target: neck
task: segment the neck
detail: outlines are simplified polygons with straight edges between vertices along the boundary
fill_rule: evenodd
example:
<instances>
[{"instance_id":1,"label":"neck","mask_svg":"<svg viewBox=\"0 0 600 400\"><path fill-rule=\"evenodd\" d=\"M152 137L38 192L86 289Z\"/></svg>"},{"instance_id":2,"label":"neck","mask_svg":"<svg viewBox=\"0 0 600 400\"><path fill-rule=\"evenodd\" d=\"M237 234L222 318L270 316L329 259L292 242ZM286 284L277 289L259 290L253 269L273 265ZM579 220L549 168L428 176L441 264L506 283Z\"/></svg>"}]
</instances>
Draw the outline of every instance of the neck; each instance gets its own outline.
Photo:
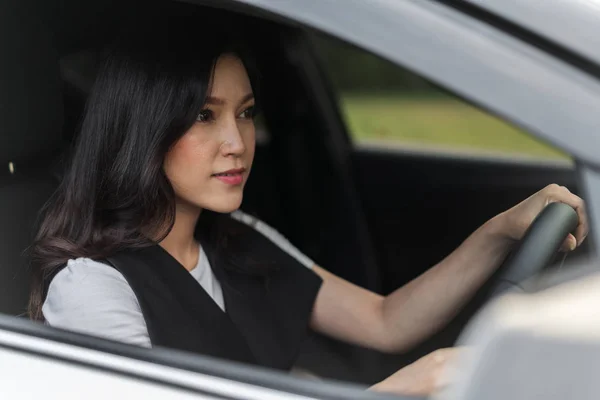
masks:
<instances>
[{"instance_id":1,"label":"neck","mask_svg":"<svg viewBox=\"0 0 600 400\"><path fill-rule=\"evenodd\" d=\"M192 270L197 265L199 253L199 245L194 236L196 225L202 209L177 204L176 209L175 221L173 227L169 233L159 244L164 249L188 270Z\"/></svg>"}]
</instances>

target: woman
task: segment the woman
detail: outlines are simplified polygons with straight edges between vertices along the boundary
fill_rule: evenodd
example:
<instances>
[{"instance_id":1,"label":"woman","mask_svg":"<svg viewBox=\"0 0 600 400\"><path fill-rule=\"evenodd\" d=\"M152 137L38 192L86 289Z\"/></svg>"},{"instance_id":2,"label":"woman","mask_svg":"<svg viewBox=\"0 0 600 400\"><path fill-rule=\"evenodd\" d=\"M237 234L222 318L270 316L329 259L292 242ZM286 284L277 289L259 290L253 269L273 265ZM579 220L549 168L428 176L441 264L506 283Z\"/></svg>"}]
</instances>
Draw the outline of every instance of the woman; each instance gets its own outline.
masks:
<instances>
[{"instance_id":1,"label":"woman","mask_svg":"<svg viewBox=\"0 0 600 400\"><path fill-rule=\"evenodd\" d=\"M486 223L445 259L418 278L385 297L354 286L312 262L270 227L238 210L252 165L255 142L256 74L250 58L229 36L231 29L204 21L202 33L196 30L197 21L189 17L175 16L151 29L133 29L107 56L90 96L70 166L60 186L48 204L33 250L35 280L30 302L30 316L50 325L146 347L165 346L276 368L289 369L308 328L340 340L386 352L403 352L443 326L488 278L545 205L556 200L575 207L581 220L575 234L568 237L564 245L570 251L583 241L588 231L583 201L563 187L551 185ZM372 388L403 393L428 393L433 389L438 368L452 352L448 349L430 354Z\"/></svg>"}]
</instances>

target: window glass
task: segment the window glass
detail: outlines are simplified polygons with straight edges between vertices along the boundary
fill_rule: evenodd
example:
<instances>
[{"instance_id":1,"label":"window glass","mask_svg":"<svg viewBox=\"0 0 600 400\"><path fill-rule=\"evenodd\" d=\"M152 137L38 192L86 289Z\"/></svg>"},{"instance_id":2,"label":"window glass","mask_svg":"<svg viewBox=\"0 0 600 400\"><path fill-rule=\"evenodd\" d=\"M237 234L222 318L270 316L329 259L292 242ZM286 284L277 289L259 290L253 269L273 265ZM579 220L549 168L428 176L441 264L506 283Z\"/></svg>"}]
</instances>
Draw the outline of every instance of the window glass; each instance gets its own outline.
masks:
<instances>
[{"instance_id":1,"label":"window glass","mask_svg":"<svg viewBox=\"0 0 600 400\"><path fill-rule=\"evenodd\" d=\"M517 155L550 158L568 158L565 154L530 135L471 105L420 77L381 58L332 38L315 34L312 38L316 49L337 94L349 133L357 144L375 144L387 147L397 147L483 154Z\"/></svg>"}]
</instances>

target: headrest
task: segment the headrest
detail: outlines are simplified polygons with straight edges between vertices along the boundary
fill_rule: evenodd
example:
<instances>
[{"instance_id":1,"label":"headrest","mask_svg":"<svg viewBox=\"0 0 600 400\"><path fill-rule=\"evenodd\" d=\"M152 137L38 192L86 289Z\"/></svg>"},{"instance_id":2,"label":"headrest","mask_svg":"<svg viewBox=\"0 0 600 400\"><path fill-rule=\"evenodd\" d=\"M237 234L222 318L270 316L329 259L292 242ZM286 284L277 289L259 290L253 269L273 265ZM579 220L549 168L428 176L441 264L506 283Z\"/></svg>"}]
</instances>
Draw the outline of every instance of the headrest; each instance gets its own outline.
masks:
<instances>
[{"instance_id":1,"label":"headrest","mask_svg":"<svg viewBox=\"0 0 600 400\"><path fill-rule=\"evenodd\" d=\"M51 41L52 37L37 14L35 8L27 10L26 6L30 3L20 0L1 0L0 5L0 169L12 162L18 165L20 161L27 162L55 151L60 145L62 132L63 112L58 56Z\"/></svg>"}]
</instances>

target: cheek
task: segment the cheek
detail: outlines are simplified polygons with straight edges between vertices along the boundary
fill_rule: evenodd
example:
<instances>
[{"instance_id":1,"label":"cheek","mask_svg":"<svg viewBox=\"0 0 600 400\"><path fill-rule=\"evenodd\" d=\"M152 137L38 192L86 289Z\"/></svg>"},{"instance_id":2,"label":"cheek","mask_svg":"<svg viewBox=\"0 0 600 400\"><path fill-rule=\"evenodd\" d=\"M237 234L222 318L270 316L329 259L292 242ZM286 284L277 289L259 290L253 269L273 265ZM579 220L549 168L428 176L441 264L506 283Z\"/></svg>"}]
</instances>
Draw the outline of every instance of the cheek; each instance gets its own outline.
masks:
<instances>
[{"instance_id":1,"label":"cheek","mask_svg":"<svg viewBox=\"0 0 600 400\"><path fill-rule=\"evenodd\" d=\"M200 183L203 176L211 173L214 149L210 141L201 139L200 135L186 134L176 143L166 156L164 165L165 173L175 188L188 188L192 185Z\"/></svg>"},{"instance_id":2,"label":"cheek","mask_svg":"<svg viewBox=\"0 0 600 400\"><path fill-rule=\"evenodd\" d=\"M246 149L245 156L250 167L253 161L255 151L256 141L255 128L253 124L244 134L244 144Z\"/></svg>"}]
</instances>

